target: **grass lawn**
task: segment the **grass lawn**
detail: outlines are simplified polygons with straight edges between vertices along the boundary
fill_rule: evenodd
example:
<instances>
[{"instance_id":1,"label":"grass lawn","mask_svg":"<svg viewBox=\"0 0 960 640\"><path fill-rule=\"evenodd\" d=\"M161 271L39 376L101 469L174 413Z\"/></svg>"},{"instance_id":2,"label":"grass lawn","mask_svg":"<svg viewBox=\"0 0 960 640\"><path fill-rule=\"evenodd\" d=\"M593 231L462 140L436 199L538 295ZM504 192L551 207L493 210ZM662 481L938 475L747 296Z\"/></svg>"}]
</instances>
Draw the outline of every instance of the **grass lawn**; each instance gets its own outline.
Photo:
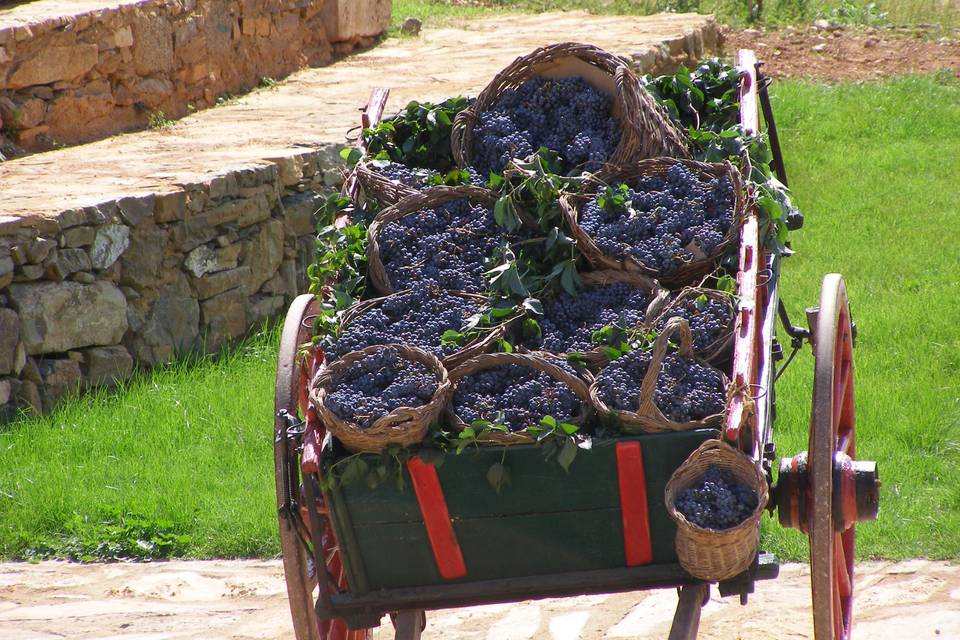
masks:
<instances>
[{"instance_id":1,"label":"grass lawn","mask_svg":"<svg viewBox=\"0 0 960 640\"><path fill-rule=\"evenodd\" d=\"M430 23L446 23L472 17L509 12L533 12L571 10L584 10L593 13L628 15L646 15L660 11L715 13L720 21L728 24L741 25L751 22L747 9L753 3L742 0L478 0L474 1L426 0L393 0L394 23L398 24L407 17L415 17ZM930 24L951 27L960 27L960 7L943 0L767 0L763 5L763 13L756 22L770 25L808 23L819 17L826 17L848 24L875 26L887 24Z\"/></svg>"},{"instance_id":2,"label":"grass lawn","mask_svg":"<svg viewBox=\"0 0 960 640\"><path fill-rule=\"evenodd\" d=\"M960 296L955 295L960 285L960 215L954 193L960 169L960 82L913 77L875 84L826 86L801 82L781 82L772 89L791 183L808 222L794 240L798 254L784 263L782 291L796 322L802 321L801 308L816 304L822 274L837 270L846 276L860 335L855 353L859 455L879 462L883 482L881 520L858 530L859 556L960 558ZM0 555L14 557L50 538L94 539L104 531L103 520L118 512L140 514L150 521L168 521L170 532L191 536L177 551L188 556L262 556L277 553L270 435L276 332L267 330L224 358L157 370L131 383L122 394L79 399L49 417L21 421L0 430ZM806 348L778 384L779 412L775 440L785 457L806 448L813 359ZM801 533L766 526L763 546L787 559L803 559L807 542Z\"/></svg>"}]
</instances>

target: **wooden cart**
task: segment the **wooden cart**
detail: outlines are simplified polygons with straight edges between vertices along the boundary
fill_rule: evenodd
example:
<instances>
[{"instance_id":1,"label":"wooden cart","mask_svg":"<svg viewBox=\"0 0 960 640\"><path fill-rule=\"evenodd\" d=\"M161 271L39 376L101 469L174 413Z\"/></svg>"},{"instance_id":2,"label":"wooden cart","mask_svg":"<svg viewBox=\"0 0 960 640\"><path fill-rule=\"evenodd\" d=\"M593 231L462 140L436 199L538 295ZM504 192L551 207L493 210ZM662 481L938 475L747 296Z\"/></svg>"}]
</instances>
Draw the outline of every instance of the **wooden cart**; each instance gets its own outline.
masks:
<instances>
[{"instance_id":1,"label":"wooden cart","mask_svg":"<svg viewBox=\"0 0 960 640\"><path fill-rule=\"evenodd\" d=\"M664 486L672 473L701 442L718 435L714 429L627 437L596 443L592 450L581 452L568 474L546 462L533 446L510 447L512 485L498 495L486 484L485 472L504 453L498 447L482 448L472 455L449 456L440 468L412 458L405 466L406 492L385 484L372 491L360 482L321 492L315 477L322 467L315 458L304 459L305 425L313 421L310 437L322 438L322 428L307 399L307 374L299 348L312 339L313 296L303 294L290 305L282 335L276 384L275 463L282 554L296 640L360 640L389 613L393 619L398 640L416 640L425 626L425 610L542 598L670 587L680 592L670 639L695 639L710 585L693 578L679 566L674 549L675 527L664 507ZM791 325L778 296L778 258L763 251L755 212L745 222L741 241L732 379L735 389L720 436L760 463L772 484L775 361L782 356L774 336L778 314L795 343L807 339L814 345L815 367L808 451L780 462L777 485L771 487L769 510L777 510L780 523L809 534L814 628L816 640L840 640L850 637L854 572L854 523L877 517L879 481L875 462L856 461L853 368L854 335L843 277L834 273L824 277L819 307L807 311L809 331ZM785 182L773 119L759 67L752 51L741 51L737 62L742 71L741 122L748 131L758 131L761 107L775 152L774 167ZM778 576L778 560L761 551L747 572L718 584L721 595L738 595L744 604L756 581ZM376 90L363 115L365 126L380 117L388 92Z\"/></svg>"}]
</instances>

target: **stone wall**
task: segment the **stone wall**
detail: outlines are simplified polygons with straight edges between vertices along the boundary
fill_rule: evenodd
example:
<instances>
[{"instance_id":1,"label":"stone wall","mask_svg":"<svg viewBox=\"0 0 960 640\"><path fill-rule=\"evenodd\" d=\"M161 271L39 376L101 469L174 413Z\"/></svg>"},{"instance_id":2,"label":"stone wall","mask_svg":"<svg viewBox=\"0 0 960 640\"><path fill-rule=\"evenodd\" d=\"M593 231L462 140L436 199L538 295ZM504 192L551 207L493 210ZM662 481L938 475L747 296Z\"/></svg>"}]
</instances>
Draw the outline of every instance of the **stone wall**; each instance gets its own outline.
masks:
<instances>
[{"instance_id":1,"label":"stone wall","mask_svg":"<svg viewBox=\"0 0 960 640\"><path fill-rule=\"evenodd\" d=\"M38 150L97 139L123 131L144 128L161 112L168 118L182 117L190 110L213 106L219 96L253 88L265 77L282 77L303 66L327 64L334 56L367 45L390 24L391 0L127 0L98 10L23 23L6 24L0 15L0 131L26 150ZM30 3L11 11L29 14ZM60 4L68 12L69 2Z\"/></svg>"},{"instance_id":2,"label":"stone wall","mask_svg":"<svg viewBox=\"0 0 960 640\"><path fill-rule=\"evenodd\" d=\"M305 271L313 252L314 215L327 191L340 182L342 166L336 145L232 171L204 182L146 196L122 198L63 212L55 218L14 219L0 216L0 424L24 409L47 411L66 395L128 377L136 364L146 366L169 361L181 353L198 349L214 350L264 320L277 317L296 294L306 290Z\"/></svg>"}]
</instances>

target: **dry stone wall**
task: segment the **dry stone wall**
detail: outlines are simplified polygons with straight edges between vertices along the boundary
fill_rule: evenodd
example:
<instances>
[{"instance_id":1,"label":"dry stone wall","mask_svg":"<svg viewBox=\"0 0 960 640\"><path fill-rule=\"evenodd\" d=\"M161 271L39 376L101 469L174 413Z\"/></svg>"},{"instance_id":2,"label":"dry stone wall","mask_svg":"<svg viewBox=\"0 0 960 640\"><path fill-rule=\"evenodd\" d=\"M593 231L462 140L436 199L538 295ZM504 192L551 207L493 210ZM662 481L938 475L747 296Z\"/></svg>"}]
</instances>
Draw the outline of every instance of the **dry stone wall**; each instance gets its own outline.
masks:
<instances>
[{"instance_id":1,"label":"dry stone wall","mask_svg":"<svg viewBox=\"0 0 960 640\"><path fill-rule=\"evenodd\" d=\"M278 78L306 65L324 65L335 56L369 44L390 24L391 0L129 0L94 11L5 26L0 15L0 129L5 137L27 150L41 150L59 144L80 143L147 126L161 111L168 119L183 116L190 110L213 106L219 96L252 88L265 77ZM62 8L69 12L69 1Z\"/></svg>"},{"instance_id":2,"label":"dry stone wall","mask_svg":"<svg viewBox=\"0 0 960 640\"><path fill-rule=\"evenodd\" d=\"M60 399L88 387L110 385L131 375L135 364L146 367L172 360L184 352L201 349L214 350L266 319L278 317L297 293L307 290L306 269L314 253L314 215L326 194L341 182L342 168L337 144L233 171L207 181L156 194L127 197L67 211L54 218L18 219L0 217L0 423L9 420L21 410L49 411Z\"/></svg>"}]
</instances>

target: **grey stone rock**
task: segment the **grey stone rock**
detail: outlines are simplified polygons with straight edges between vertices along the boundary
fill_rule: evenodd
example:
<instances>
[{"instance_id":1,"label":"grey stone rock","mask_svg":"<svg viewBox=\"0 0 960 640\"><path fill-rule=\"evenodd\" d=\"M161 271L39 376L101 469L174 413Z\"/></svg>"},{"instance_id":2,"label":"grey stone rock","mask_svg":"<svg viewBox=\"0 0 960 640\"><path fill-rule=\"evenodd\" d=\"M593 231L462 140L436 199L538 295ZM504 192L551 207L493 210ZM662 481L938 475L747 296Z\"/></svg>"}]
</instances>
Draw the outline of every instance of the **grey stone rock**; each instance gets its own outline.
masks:
<instances>
[{"instance_id":1,"label":"grey stone rock","mask_svg":"<svg viewBox=\"0 0 960 640\"><path fill-rule=\"evenodd\" d=\"M46 238L38 238L31 241L26 248L27 259L30 264L38 264L42 263L56 246L56 241Z\"/></svg>"},{"instance_id":2,"label":"grey stone rock","mask_svg":"<svg viewBox=\"0 0 960 640\"><path fill-rule=\"evenodd\" d=\"M205 300L229 290L242 286L249 281L251 272L250 268L244 265L231 270L219 272L207 275L201 278L196 278L192 280L193 286L199 300Z\"/></svg>"},{"instance_id":3,"label":"grey stone rock","mask_svg":"<svg viewBox=\"0 0 960 640\"><path fill-rule=\"evenodd\" d=\"M130 325L139 327L125 341L137 360L149 365L170 361L178 354L192 350L197 346L199 335L200 311L198 302L191 292L185 276L181 274L173 283L160 290L159 296L146 315L142 318L131 318Z\"/></svg>"},{"instance_id":4,"label":"grey stone rock","mask_svg":"<svg viewBox=\"0 0 960 640\"><path fill-rule=\"evenodd\" d=\"M200 278L207 274L231 269L236 267L241 247L240 245L228 245L217 250L207 245L201 245L190 252L184 262L185 269L195 277Z\"/></svg>"},{"instance_id":5,"label":"grey stone rock","mask_svg":"<svg viewBox=\"0 0 960 640\"><path fill-rule=\"evenodd\" d=\"M133 358L127 349L120 345L104 347L94 347L83 352L83 371L87 386L115 386L117 382L129 378L132 373L134 364Z\"/></svg>"},{"instance_id":6,"label":"grey stone rock","mask_svg":"<svg viewBox=\"0 0 960 640\"><path fill-rule=\"evenodd\" d=\"M90 257L94 268L101 270L109 268L129 246L130 240L130 228L121 224L107 224L98 229L94 242L90 250Z\"/></svg>"},{"instance_id":7,"label":"grey stone rock","mask_svg":"<svg viewBox=\"0 0 960 640\"><path fill-rule=\"evenodd\" d=\"M78 393L82 385L82 374L79 362L69 358L58 358L56 359L41 359L38 365L43 381L40 391L44 411L49 412L63 399Z\"/></svg>"},{"instance_id":8,"label":"grey stone rock","mask_svg":"<svg viewBox=\"0 0 960 640\"><path fill-rule=\"evenodd\" d=\"M92 267L91 261L88 254L84 249L62 249L58 251L47 260L44 265L47 279L62 280L71 274L80 271L89 271Z\"/></svg>"},{"instance_id":9,"label":"grey stone rock","mask_svg":"<svg viewBox=\"0 0 960 640\"><path fill-rule=\"evenodd\" d=\"M62 240L62 246L70 248L82 247L92 245L95 239L96 233L95 229L90 226L78 226L68 229L63 232Z\"/></svg>"},{"instance_id":10,"label":"grey stone rock","mask_svg":"<svg viewBox=\"0 0 960 640\"><path fill-rule=\"evenodd\" d=\"M25 367L28 359L24 342L20 340L17 345L14 358L14 364L13 373L19 376Z\"/></svg>"},{"instance_id":11,"label":"grey stone rock","mask_svg":"<svg viewBox=\"0 0 960 640\"><path fill-rule=\"evenodd\" d=\"M201 303L201 318L206 331L206 346L208 351L214 351L220 348L226 341L243 336L248 326L246 312L247 297L242 290L238 288L220 294Z\"/></svg>"},{"instance_id":12,"label":"grey stone rock","mask_svg":"<svg viewBox=\"0 0 960 640\"><path fill-rule=\"evenodd\" d=\"M14 281L19 282L28 282L40 279L44 273L44 269L42 265L30 264L26 264L20 267L19 272L15 274Z\"/></svg>"},{"instance_id":13,"label":"grey stone rock","mask_svg":"<svg viewBox=\"0 0 960 640\"><path fill-rule=\"evenodd\" d=\"M85 346L117 344L128 328L126 299L114 284L102 281L87 285L73 282L25 284L13 284L10 289L10 298L20 317L20 333L28 354L60 352Z\"/></svg>"},{"instance_id":14,"label":"grey stone rock","mask_svg":"<svg viewBox=\"0 0 960 640\"><path fill-rule=\"evenodd\" d=\"M170 193L160 194L156 195L155 213L154 211L155 218L158 223L168 223L184 219L186 211L186 191L179 191Z\"/></svg>"},{"instance_id":15,"label":"grey stone rock","mask_svg":"<svg viewBox=\"0 0 960 640\"><path fill-rule=\"evenodd\" d=\"M278 220L269 220L261 229L258 234L246 243L244 265L250 267L250 275L245 288L247 295L252 295L268 280L276 273L284 258L284 232L283 223Z\"/></svg>"},{"instance_id":16,"label":"grey stone rock","mask_svg":"<svg viewBox=\"0 0 960 640\"><path fill-rule=\"evenodd\" d=\"M422 23L419 19L412 17L407 17L401 24L400 28L402 33L409 35L419 35L422 27Z\"/></svg>"},{"instance_id":17,"label":"grey stone rock","mask_svg":"<svg viewBox=\"0 0 960 640\"><path fill-rule=\"evenodd\" d=\"M96 281L96 277L92 273L86 272L79 272L71 275L71 279L77 282L84 284L91 284Z\"/></svg>"},{"instance_id":18,"label":"grey stone rock","mask_svg":"<svg viewBox=\"0 0 960 640\"><path fill-rule=\"evenodd\" d=\"M129 247L120 258L122 269L121 284L130 285L139 290L159 286L163 278L162 269L164 250L169 238L168 232L152 224L145 223L132 230L130 237Z\"/></svg>"},{"instance_id":19,"label":"grey stone rock","mask_svg":"<svg viewBox=\"0 0 960 640\"><path fill-rule=\"evenodd\" d=\"M5 405L10 402L13 392L13 385L11 379L0 379L0 405Z\"/></svg>"},{"instance_id":20,"label":"grey stone rock","mask_svg":"<svg viewBox=\"0 0 960 640\"><path fill-rule=\"evenodd\" d=\"M252 326L273 318L278 317L285 308L285 298L282 296L270 296L261 298L249 304L247 317L248 323Z\"/></svg>"},{"instance_id":21,"label":"grey stone rock","mask_svg":"<svg viewBox=\"0 0 960 640\"><path fill-rule=\"evenodd\" d=\"M43 406L38 384L29 380L21 380L19 387L16 393L16 404L19 409L26 411L42 412Z\"/></svg>"},{"instance_id":22,"label":"grey stone rock","mask_svg":"<svg viewBox=\"0 0 960 640\"><path fill-rule=\"evenodd\" d=\"M0 310L0 375L10 374L15 371L16 355L16 351L19 340L20 324L19 317L16 312L11 309L4 308Z\"/></svg>"},{"instance_id":23,"label":"grey stone rock","mask_svg":"<svg viewBox=\"0 0 960 640\"><path fill-rule=\"evenodd\" d=\"M16 266L13 259L11 255L8 255L0 258L0 276L1 276L13 273Z\"/></svg>"},{"instance_id":24,"label":"grey stone rock","mask_svg":"<svg viewBox=\"0 0 960 640\"><path fill-rule=\"evenodd\" d=\"M282 199L283 215L287 233L297 236L315 233L315 215L322 205L325 198L316 192L309 191L304 193L287 196Z\"/></svg>"},{"instance_id":25,"label":"grey stone rock","mask_svg":"<svg viewBox=\"0 0 960 640\"><path fill-rule=\"evenodd\" d=\"M36 384L42 384L42 378L36 359L31 357L27 357L25 364L20 374L21 378L35 383Z\"/></svg>"},{"instance_id":26,"label":"grey stone rock","mask_svg":"<svg viewBox=\"0 0 960 640\"><path fill-rule=\"evenodd\" d=\"M153 194L145 196L120 198L117 203L121 217L129 226L137 226L146 217L153 213L156 198Z\"/></svg>"}]
</instances>

